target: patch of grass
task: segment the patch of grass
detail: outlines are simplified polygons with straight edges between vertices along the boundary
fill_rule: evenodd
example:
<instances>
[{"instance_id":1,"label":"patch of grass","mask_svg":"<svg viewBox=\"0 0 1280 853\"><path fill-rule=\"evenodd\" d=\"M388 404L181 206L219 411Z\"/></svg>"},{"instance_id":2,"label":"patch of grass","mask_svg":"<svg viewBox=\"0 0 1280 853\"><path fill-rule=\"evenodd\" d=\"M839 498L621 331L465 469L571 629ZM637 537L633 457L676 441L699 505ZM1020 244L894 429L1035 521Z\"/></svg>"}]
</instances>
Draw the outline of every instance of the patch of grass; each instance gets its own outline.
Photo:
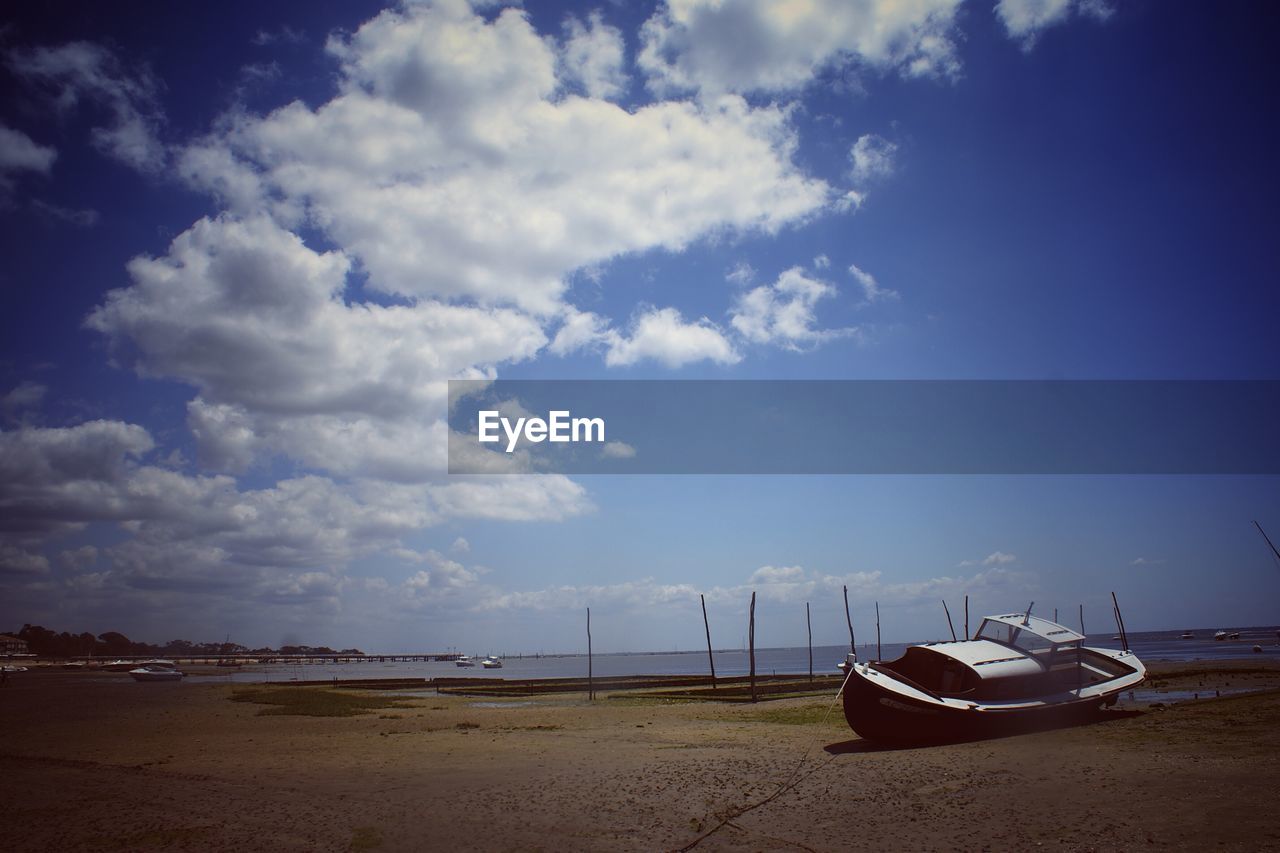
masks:
<instances>
[{"instance_id":1,"label":"patch of grass","mask_svg":"<svg viewBox=\"0 0 1280 853\"><path fill-rule=\"evenodd\" d=\"M348 850L357 851L371 850L381 846L383 842L381 834L375 827L364 826L354 828Z\"/></svg>"},{"instance_id":2,"label":"patch of grass","mask_svg":"<svg viewBox=\"0 0 1280 853\"><path fill-rule=\"evenodd\" d=\"M399 709L415 707L397 699L350 692L308 687L270 687L235 691L230 698L237 702L246 702L271 706L258 711L258 715L289 715L339 717L353 716L369 712L375 709Z\"/></svg>"},{"instance_id":3,"label":"patch of grass","mask_svg":"<svg viewBox=\"0 0 1280 853\"><path fill-rule=\"evenodd\" d=\"M752 715L751 719L759 722L792 725L817 725L825 723L829 725L845 725L845 720L842 711L830 703L821 703L794 707L769 709Z\"/></svg>"}]
</instances>

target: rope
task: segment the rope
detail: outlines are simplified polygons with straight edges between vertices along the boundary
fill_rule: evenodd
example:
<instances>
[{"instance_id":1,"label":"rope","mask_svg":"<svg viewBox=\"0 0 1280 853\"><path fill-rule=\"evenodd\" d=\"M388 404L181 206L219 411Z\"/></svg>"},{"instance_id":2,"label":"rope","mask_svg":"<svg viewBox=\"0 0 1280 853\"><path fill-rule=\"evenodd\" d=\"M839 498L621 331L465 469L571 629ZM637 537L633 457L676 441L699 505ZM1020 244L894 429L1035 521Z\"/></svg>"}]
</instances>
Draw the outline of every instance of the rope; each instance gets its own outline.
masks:
<instances>
[{"instance_id":1,"label":"rope","mask_svg":"<svg viewBox=\"0 0 1280 853\"><path fill-rule=\"evenodd\" d=\"M724 816L718 824L686 845L677 849L678 853L686 853L694 848L704 840L714 834L737 818L771 802L782 794L794 788L801 782L834 760L834 756L816 766L802 776L797 776L817 741L822 739L822 735L818 735L810 741L799 761L786 780L774 792L757 802L735 810ZM841 698L849 679L854 671L851 665L843 682L832 701L827 707L819 724L820 728L825 725L832 709Z\"/></svg>"}]
</instances>

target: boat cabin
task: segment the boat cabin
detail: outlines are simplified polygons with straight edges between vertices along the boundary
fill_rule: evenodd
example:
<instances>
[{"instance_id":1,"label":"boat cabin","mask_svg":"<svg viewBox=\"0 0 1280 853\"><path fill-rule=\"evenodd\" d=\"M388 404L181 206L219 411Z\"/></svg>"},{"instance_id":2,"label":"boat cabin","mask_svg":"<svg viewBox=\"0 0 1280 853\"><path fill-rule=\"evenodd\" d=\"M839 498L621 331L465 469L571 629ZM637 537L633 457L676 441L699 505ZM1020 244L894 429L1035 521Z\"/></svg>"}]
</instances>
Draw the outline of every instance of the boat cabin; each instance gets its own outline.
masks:
<instances>
[{"instance_id":1,"label":"boat cabin","mask_svg":"<svg viewBox=\"0 0 1280 853\"><path fill-rule=\"evenodd\" d=\"M896 661L871 664L934 696L990 701L1077 690L1129 673L1131 669L1108 656L1081 646L1084 636L1054 622L1022 613L985 618L973 640L934 643L911 647Z\"/></svg>"}]
</instances>

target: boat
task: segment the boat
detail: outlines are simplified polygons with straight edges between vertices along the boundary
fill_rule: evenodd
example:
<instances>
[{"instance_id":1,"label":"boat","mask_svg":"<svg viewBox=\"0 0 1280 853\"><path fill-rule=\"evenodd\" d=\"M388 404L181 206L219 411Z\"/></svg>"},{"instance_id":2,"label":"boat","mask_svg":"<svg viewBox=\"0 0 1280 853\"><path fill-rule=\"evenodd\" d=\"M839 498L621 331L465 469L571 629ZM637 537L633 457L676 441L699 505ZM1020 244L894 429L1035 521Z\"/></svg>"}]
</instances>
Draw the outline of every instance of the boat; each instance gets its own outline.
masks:
<instances>
[{"instance_id":1,"label":"boat","mask_svg":"<svg viewBox=\"0 0 1280 853\"><path fill-rule=\"evenodd\" d=\"M226 658L220 658L215 664L216 667L229 668L240 668L242 664L241 660Z\"/></svg>"},{"instance_id":2,"label":"boat","mask_svg":"<svg viewBox=\"0 0 1280 853\"><path fill-rule=\"evenodd\" d=\"M455 660L455 665L459 667L475 667L475 661L466 656L462 656Z\"/></svg>"},{"instance_id":3,"label":"boat","mask_svg":"<svg viewBox=\"0 0 1280 853\"><path fill-rule=\"evenodd\" d=\"M127 672L139 666L139 662L135 661L127 661L122 659L118 659L103 664L101 668L105 671L118 672Z\"/></svg>"},{"instance_id":4,"label":"boat","mask_svg":"<svg viewBox=\"0 0 1280 853\"><path fill-rule=\"evenodd\" d=\"M173 660L163 659L150 659L135 664L136 667L147 668L152 668L167 669L171 670L176 669L176 665Z\"/></svg>"},{"instance_id":5,"label":"boat","mask_svg":"<svg viewBox=\"0 0 1280 853\"><path fill-rule=\"evenodd\" d=\"M491 655L482 660L482 665L484 669L491 669L502 668L503 664L502 660Z\"/></svg>"},{"instance_id":6,"label":"boat","mask_svg":"<svg viewBox=\"0 0 1280 853\"><path fill-rule=\"evenodd\" d=\"M1132 689L1146 678L1146 668L1131 651L1084 647L1084 635L1028 612L985 617L973 640L931 643L909 647L900 659L889 662L858 662L855 654L846 655L846 679L842 689L845 717L851 728L865 739L897 742L933 742L989 737L1088 720L1102 705L1113 706L1122 691Z\"/></svg>"},{"instance_id":7,"label":"boat","mask_svg":"<svg viewBox=\"0 0 1280 853\"><path fill-rule=\"evenodd\" d=\"M1218 630L1214 635L1214 640L1218 641L1222 641L1227 639L1229 635L1225 630Z\"/></svg>"},{"instance_id":8,"label":"boat","mask_svg":"<svg viewBox=\"0 0 1280 853\"><path fill-rule=\"evenodd\" d=\"M1242 637L1239 631L1234 631L1229 633L1228 638L1230 640L1238 640Z\"/></svg>"},{"instance_id":9,"label":"boat","mask_svg":"<svg viewBox=\"0 0 1280 853\"><path fill-rule=\"evenodd\" d=\"M1194 634L1189 631L1180 634L1180 639L1187 640L1194 639Z\"/></svg>"},{"instance_id":10,"label":"boat","mask_svg":"<svg viewBox=\"0 0 1280 853\"><path fill-rule=\"evenodd\" d=\"M168 668L161 666L144 666L128 671L135 681L146 682L180 681L185 674L173 668Z\"/></svg>"}]
</instances>

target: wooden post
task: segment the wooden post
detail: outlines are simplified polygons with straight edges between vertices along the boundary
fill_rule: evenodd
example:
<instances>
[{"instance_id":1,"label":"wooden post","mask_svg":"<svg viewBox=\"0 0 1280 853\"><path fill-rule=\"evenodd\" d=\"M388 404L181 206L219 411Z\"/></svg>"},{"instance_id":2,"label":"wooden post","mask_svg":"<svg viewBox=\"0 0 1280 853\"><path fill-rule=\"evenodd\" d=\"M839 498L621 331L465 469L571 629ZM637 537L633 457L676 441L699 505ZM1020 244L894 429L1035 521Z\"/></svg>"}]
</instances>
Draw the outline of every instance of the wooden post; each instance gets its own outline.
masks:
<instances>
[{"instance_id":1,"label":"wooden post","mask_svg":"<svg viewBox=\"0 0 1280 853\"><path fill-rule=\"evenodd\" d=\"M753 591L751 599L749 617L749 629L748 633L749 643L749 675L751 702L757 702L756 691L756 674L754 649L755 621L755 613L756 593Z\"/></svg>"},{"instance_id":2,"label":"wooden post","mask_svg":"<svg viewBox=\"0 0 1280 853\"><path fill-rule=\"evenodd\" d=\"M590 623L590 611L588 606L587 611L587 627L588 649L588 661L589 667L588 678L589 700L594 701L593 666L592 647Z\"/></svg>"},{"instance_id":3,"label":"wooden post","mask_svg":"<svg viewBox=\"0 0 1280 853\"><path fill-rule=\"evenodd\" d=\"M953 643L958 640L954 628L945 599L943 599L944 612L946 616Z\"/></svg>"},{"instance_id":4,"label":"wooden post","mask_svg":"<svg viewBox=\"0 0 1280 853\"><path fill-rule=\"evenodd\" d=\"M1056 624L1058 621L1058 610L1059 609L1055 608L1054 613L1054 620L1053 620Z\"/></svg>"},{"instance_id":5,"label":"wooden post","mask_svg":"<svg viewBox=\"0 0 1280 853\"><path fill-rule=\"evenodd\" d=\"M846 614L846 619L850 636L850 640L851 652L856 656L856 644L854 631L851 620L848 601L847 584L843 588L845 610Z\"/></svg>"},{"instance_id":6,"label":"wooden post","mask_svg":"<svg viewBox=\"0 0 1280 853\"><path fill-rule=\"evenodd\" d=\"M965 617L964 622L966 640L971 639L969 628L969 598L966 593L964 601L964 613Z\"/></svg>"},{"instance_id":7,"label":"wooden post","mask_svg":"<svg viewBox=\"0 0 1280 853\"><path fill-rule=\"evenodd\" d=\"M877 651L877 661L882 660L881 635L880 630L880 618L878 604L878 600L875 605L876 619Z\"/></svg>"},{"instance_id":8,"label":"wooden post","mask_svg":"<svg viewBox=\"0 0 1280 853\"><path fill-rule=\"evenodd\" d=\"M1122 646L1125 651L1129 651L1129 646L1127 638L1127 634L1120 609L1114 591L1112 591L1111 595L1113 599L1113 603L1115 610L1116 621L1121 635Z\"/></svg>"},{"instance_id":9,"label":"wooden post","mask_svg":"<svg viewBox=\"0 0 1280 853\"><path fill-rule=\"evenodd\" d=\"M810 604L806 601L806 621L808 636L809 670L809 679L811 685L814 679L813 672L813 658L812 635L810 615Z\"/></svg>"},{"instance_id":10,"label":"wooden post","mask_svg":"<svg viewBox=\"0 0 1280 853\"><path fill-rule=\"evenodd\" d=\"M1083 616L1083 606L1081 603L1079 606L1079 614L1081 633L1082 635L1086 635L1085 626Z\"/></svg>"},{"instance_id":11,"label":"wooden post","mask_svg":"<svg viewBox=\"0 0 1280 853\"><path fill-rule=\"evenodd\" d=\"M713 690L716 689L716 680L712 650L712 646L709 628L709 623L705 603L705 594L700 594L705 627L711 676L711 682Z\"/></svg>"}]
</instances>

